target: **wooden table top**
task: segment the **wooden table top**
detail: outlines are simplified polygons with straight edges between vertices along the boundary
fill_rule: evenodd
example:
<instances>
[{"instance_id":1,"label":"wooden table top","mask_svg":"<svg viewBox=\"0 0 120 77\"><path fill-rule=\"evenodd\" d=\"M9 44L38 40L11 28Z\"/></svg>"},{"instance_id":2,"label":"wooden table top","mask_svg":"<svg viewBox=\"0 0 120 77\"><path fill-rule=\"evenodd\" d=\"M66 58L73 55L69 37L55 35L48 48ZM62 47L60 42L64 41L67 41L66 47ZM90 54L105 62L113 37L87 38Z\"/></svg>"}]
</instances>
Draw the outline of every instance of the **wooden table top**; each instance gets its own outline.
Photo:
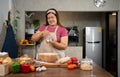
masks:
<instances>
[{"instance_id":1,"label":"wooden table top","mask_svg":"<svg viewBox=\"0 0 120 77\"><path fill-rule=\"evenodd\" d=\"M78 68L73 70L69 70L66 68L47 68L47 70L42 72L37 72L25 73L21 73L13 74L11 73L3 77L89 77L89 76L91 73L91 71L84 71L79 69L81 68ZM98 77L115 77L113 76L109 73L97 65L95 65L93 70L93 74L97 75L95 76Z\"/></svg>"}]
</instances>

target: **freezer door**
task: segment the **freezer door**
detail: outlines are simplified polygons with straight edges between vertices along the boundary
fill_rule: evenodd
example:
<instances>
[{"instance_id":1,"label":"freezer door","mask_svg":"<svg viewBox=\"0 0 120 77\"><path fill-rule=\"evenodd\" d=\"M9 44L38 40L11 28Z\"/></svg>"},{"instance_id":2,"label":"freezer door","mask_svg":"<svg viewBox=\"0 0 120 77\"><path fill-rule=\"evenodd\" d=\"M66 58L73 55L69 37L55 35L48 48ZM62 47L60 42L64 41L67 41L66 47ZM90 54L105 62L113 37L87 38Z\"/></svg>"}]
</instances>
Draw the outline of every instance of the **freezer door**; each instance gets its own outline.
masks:
<instances>
[{"instance_id":1,"label":"freezer door","mask_svg":"<svg viewBox=\"0 0 120 77\"><path fill-rule=\"evenodd\" d=\"M102 32L101 27L86 27L86 33L85 31L86 35L85 33L86 37L86 41L88 42L91 42L102 41L102 36L101 38Z\"/></svg>"}]
</instances>

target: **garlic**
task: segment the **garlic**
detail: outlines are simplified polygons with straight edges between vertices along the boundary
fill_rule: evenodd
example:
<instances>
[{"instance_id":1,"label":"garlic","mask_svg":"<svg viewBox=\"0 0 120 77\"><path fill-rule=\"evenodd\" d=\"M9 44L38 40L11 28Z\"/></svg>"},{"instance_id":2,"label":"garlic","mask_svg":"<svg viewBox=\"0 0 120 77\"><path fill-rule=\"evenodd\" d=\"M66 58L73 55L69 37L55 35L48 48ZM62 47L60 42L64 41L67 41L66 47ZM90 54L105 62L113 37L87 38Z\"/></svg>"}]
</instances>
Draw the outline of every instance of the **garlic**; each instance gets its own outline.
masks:
<instances>
[{"instance_id":1,"label":"garlic","mask_svg":"<svg viewBox=\"0 0 120 77\"><path fill-rule=\"evenodd\" d=\"M38 72L44 71L48 69L44 66L40 67L37 67L36 70Z\"/></svg>"},{"instance_id":2,"label":"garlic","mask_svg":"<svg viewBox=\"0 0 120 77\"><path fill-rule=\"evenodd\" d=\"M38 72L42 71L40 67L37 67L36 70Z\"/></svg>"},{"instance_id":3,"label":"garlic","mask_svg":"<svg viewBox=\"0 0 120 77\"><path fill-rule=\"evenodd\" d=\"M44 66L42 66L41 69L42 70L44 71L48 69Z\"/></svg>"}]
</instances>

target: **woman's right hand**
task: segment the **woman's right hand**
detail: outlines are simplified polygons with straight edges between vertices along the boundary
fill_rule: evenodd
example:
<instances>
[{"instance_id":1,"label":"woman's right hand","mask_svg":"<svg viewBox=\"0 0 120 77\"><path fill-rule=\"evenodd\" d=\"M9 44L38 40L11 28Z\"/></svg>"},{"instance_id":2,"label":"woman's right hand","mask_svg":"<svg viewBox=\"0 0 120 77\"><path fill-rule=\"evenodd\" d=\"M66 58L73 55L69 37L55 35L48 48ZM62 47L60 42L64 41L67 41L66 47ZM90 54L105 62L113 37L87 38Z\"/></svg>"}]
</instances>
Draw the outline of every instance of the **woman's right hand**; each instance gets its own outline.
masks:
<instances>
[{"instance_id":1,"label":"woman's right hand","mask_svg":"<svg viewBox=\"0 0 120 77\"><path fill-rule=\"evenodd\" d=\"M32 41L36 42L37 41L41 38L44 37L48 36L50 33L49 31L45 30L43 31L38 31L34 34L32 35L31 40Z\"/></svg>"},{"instance_id":2,"label":"woman's right hand","mask_svg":"<svg viewBox=\"0 0 120 77\"><path fill-rule=\"evenodd\" d=\"M46 30L42 31L43 38L44 37L50 35L50 32L47 30Z\"/></svg>"}]
</instances>

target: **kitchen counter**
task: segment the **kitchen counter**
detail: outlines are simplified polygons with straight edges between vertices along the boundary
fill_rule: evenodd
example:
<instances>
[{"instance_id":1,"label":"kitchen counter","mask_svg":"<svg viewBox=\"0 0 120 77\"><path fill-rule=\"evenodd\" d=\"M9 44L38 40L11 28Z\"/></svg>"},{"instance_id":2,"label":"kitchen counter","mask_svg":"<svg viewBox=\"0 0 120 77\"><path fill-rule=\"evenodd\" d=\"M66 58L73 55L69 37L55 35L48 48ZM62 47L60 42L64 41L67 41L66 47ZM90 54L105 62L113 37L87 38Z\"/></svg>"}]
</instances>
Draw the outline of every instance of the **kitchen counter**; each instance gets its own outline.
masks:
<instances>
[{"instance_id":1,"label":"kitchen counter","mask_svg":"<svg viewBox=\"0 0 120 77\"><path fill-rule=\"evenodd\" d=\"M12 74L12 73L5 76L6 77L89 77L89 76L91 73L91 71L85 71L81 70L78 68L73 70L69 70L66 68L49 68L45 71L41 72L36 72L26 73L22 73ZM97 65L95 65L94 68L93 72L96 76L97 77L115 77L113 76L109 73Z\"/></svg>"}]
</instances>

